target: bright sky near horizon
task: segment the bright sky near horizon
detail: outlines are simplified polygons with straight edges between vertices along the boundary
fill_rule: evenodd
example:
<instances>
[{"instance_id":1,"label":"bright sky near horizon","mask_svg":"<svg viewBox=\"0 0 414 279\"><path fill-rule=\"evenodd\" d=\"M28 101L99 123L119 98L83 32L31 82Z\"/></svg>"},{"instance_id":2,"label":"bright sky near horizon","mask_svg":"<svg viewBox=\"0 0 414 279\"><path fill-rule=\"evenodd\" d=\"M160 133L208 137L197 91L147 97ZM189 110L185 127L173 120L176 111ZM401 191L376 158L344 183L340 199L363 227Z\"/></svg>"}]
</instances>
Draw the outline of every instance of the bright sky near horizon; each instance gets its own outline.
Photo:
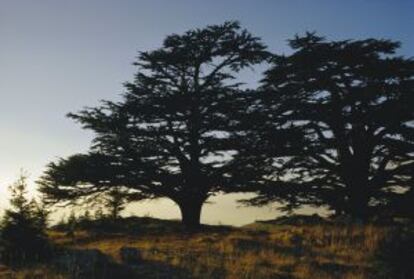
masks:
<instances>
[{"instance_id":1,"label":"bright sky near horizon","mask_svg":"<svg viewBox=\"0 0 414 279\"><path fill-rule=\"evenodd\" d=\"M306 31L315 31L331 39L389 38L403 43L400 53L405 56L414 56L414 16L414 0L353 0L343 1L321 0L308 1L304 0L257 1L239 0L144 0L140 1L74 0L0 0L0 209L7 204L7 187L17 176L21 167L31 174L31 190L35 188L33 181L39 177L47 163L60 157L87 150L93 135L65 117L66 113L97 104L100 99L117 99L123 90L122 83L131 79L135 70L131 64L139 51L149 50L160 46L166 35L173 33L181 33L189 29L231 20L239 20L243 27L262 39L274 53L288 52L286 40ZM230 195L225 197L214 197L214 203L206 206L203 212L202 222L240 225L249 223L255 220L275 217L278 213L267 208L238 208L234 201L239 195ZM127 213L142 215L147 213L157 217L179 218L178 209L169 201L161 201L138 204L128 208ZM245 76L252 85L260 78L260 70Z\"/></svg>"}]
</instances>

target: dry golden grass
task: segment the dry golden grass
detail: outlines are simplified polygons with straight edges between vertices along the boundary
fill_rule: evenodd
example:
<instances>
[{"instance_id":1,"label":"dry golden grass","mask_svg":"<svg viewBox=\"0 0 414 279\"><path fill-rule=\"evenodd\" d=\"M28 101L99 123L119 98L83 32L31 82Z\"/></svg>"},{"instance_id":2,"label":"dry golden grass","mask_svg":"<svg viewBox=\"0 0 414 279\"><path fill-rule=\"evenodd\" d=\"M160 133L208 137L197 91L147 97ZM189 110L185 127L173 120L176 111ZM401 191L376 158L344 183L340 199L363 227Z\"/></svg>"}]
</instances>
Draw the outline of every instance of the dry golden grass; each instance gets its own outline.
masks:
<instances>
[{"instance_id":1,"label":"dry golden grass","mask_svg":"<svg viewBox=\"0 0 414 279\"><path fill-rule=\"evenodd\" d=\"M225 231L187 234L178 233L137 235L119 234L96 235L83 231L78 231L74 238L66 236L63 232L50 231L50 237L54 242L67 247L82 249L98 249L115 261L120 262L119 249L124 246L137 248L141 251L143 259L149 263L160 263L181 270L191 278L226 278L231 279L252 278L256 279L265 278L338 278L349 279L368 278L371 268L371 258L380 243L388 234L390 228L371 225L302 225L298 226L286 225L274 225L257 223L247 227ZM26 276L9 278L65 278L60 275L54 274L50 271L45 271L44 277L32 277L33 272ZM147 274L148 278L159 278L153 270L148 270ZM154 268L143 264L140 268ZM181 278L181 276L174 277L172 273L170 278ZM142 276L136 278L147 278Z\"/></svg>"},{"instance_id":2,"label":"dry golden grass","mask_svg":"<svg viewBox=\"0 0 414 279\"><path fill-rule=\"evenodd\" d=\"M119 251L122 246L135 247L142 251L142 255L145 260L153 262L161 262L185 270L195 278L303 278L366 278L369 272L371 256L376 249L380 241L386 236L388 229L371 225L361 226L356 225L346 226L324 225L281 226L256 224L256 225L223 233L170 234L163 236L148 236L112 235L99 237L90 235L86 232L77 232L74 244L70 238L56 232L51 232L51 237L58 243L69 245L81 249L98 249L115 260L120 262Z\"/></svg>"}]
</instances>

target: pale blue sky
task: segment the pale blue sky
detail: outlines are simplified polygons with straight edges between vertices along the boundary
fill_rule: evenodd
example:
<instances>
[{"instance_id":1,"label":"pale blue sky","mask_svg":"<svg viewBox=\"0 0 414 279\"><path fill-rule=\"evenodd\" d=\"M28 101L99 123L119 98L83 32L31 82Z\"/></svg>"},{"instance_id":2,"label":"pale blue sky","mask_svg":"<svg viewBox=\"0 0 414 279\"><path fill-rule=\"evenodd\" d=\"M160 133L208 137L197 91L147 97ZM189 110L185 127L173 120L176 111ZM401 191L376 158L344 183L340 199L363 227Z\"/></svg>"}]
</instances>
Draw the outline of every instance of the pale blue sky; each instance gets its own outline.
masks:
<instances>
[{"instance_id":1,"label":"pale blue sky","mask_svg":"<svg viewBox=\"0 0 414 279\"><path fill-rule=\"evenodd\" d=\"M221 23L227 20L239 20L243 26L262 38L272 51L287 52L286 41L297 33L316 30L321 34L333 39L377 37L399 40L404 43L400 53L409 56L414 56L414 16L414 1L392 0L385 1L377 0L342 1L328 0L277 1L265 0L248 1L242 0L211 0L207 1L191 0L153 0L149 1L105 0L0 0L0 207L5 205L6 187L18 175L20 167L28 170L33 181L39 176L47 163L55 158L87 150L92 135L64 116L67 112L76 111L87 105L95 105L101 99L115 99L123 91L121 83L131 79L135 69L131 64L139 51L148 50L159 46L166 35L209 24ZM257 218L269 218L277 214L267 209L237 209L232 196L225 198L216 198L217 203L204 209L203 222L240 224L248 223ZM127 211L151 214L164 217L178 217L177 209L166 201L138 206ZM259 78L261 69L245 77L253 84Z\"/></svg>"}]
</instances>

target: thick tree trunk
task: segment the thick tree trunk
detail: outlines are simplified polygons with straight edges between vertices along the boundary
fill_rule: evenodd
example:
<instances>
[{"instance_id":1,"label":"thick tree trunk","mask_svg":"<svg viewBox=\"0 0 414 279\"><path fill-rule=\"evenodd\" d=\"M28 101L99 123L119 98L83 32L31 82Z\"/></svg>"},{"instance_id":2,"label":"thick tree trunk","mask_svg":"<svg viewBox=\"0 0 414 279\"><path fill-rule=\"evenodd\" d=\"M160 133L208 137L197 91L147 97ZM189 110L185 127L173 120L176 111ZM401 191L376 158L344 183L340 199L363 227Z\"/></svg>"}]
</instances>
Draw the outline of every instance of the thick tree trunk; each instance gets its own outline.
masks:
<instances>
[{"instance_id":1,"label":"thick tree trunk","mask_svg":"<svg viewBox=\"0 0 414 279\"><path fill-rule=\"evenodd\" d=\"M370 214L369 209L369 205L370 195L368 187L369 187L369 164L365 162L365 157L360 157L357 161L357 159L348 164L347 176L345 180L347 185L348 196L347 205L347 212L353 219L362 221L366 221L369 217Z\"/></svg>"},{"instance_id":2,"label":"thick tree trunk","mask_svg":"<svg viewBox=\"0 0 414 279\"><path fill-rule=\"evenodd\" d=\"M180 209L182 218L182 222L184 226L191 229L195 229L199 227L200 225L200 220L202 208L204 201L194 200L188 200L177 203Z\"/></svg>"},{"instance_id":3,"label":"thick tree trunk","mask_svg":"<svg viewBox=\"0 0 414 279\"><path fill-rule=\"evenodd\" d=\"M361 191L353 191L349 198L348 208L348 212L350 216L354 219L358 220L365 221L369 218L370 214L369 209L369 199L368 194L364 191L362 187L360 187Z\"/></svg>"}]
</instances>

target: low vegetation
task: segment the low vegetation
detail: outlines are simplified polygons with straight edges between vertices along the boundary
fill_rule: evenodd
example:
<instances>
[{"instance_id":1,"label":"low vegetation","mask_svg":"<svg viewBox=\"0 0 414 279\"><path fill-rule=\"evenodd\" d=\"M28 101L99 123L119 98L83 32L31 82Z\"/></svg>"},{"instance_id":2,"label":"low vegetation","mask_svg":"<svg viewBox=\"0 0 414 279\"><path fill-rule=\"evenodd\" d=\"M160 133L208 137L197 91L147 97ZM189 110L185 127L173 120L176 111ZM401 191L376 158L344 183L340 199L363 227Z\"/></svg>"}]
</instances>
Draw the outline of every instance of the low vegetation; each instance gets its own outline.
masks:
<instances>
[{"instance_id":1,"label":"low vegetation","mask_svg":"<svg viewBox=\"0 0 414 279\"><path fill-rule=\"evenodd\" d=\"M57 247L58 255L75 255L84 261L90 262L88 271L82 270L82 262L78 268L61 265L63 260L55 260L50 264L16 272L4 269L3 274L8 274L9 278L175 278L410 278L414 274L410 263L413 259L413 229L407 225L395 224L389 225L345 223L335 222L314 217L293 216L265 222L259 222L240 228L220 226L206 226L197 231L184 233L178 221L164 221L148 218L130 218L120 219L114 223L110 219L98 221L87 221L79 224L74 234L68 233L68 227L61 225L52 229L48 233L51 240ZM133 251L123 256L121 251ZM405 249L397 251L393 246Z\"/></svg>"}]
</instances>

